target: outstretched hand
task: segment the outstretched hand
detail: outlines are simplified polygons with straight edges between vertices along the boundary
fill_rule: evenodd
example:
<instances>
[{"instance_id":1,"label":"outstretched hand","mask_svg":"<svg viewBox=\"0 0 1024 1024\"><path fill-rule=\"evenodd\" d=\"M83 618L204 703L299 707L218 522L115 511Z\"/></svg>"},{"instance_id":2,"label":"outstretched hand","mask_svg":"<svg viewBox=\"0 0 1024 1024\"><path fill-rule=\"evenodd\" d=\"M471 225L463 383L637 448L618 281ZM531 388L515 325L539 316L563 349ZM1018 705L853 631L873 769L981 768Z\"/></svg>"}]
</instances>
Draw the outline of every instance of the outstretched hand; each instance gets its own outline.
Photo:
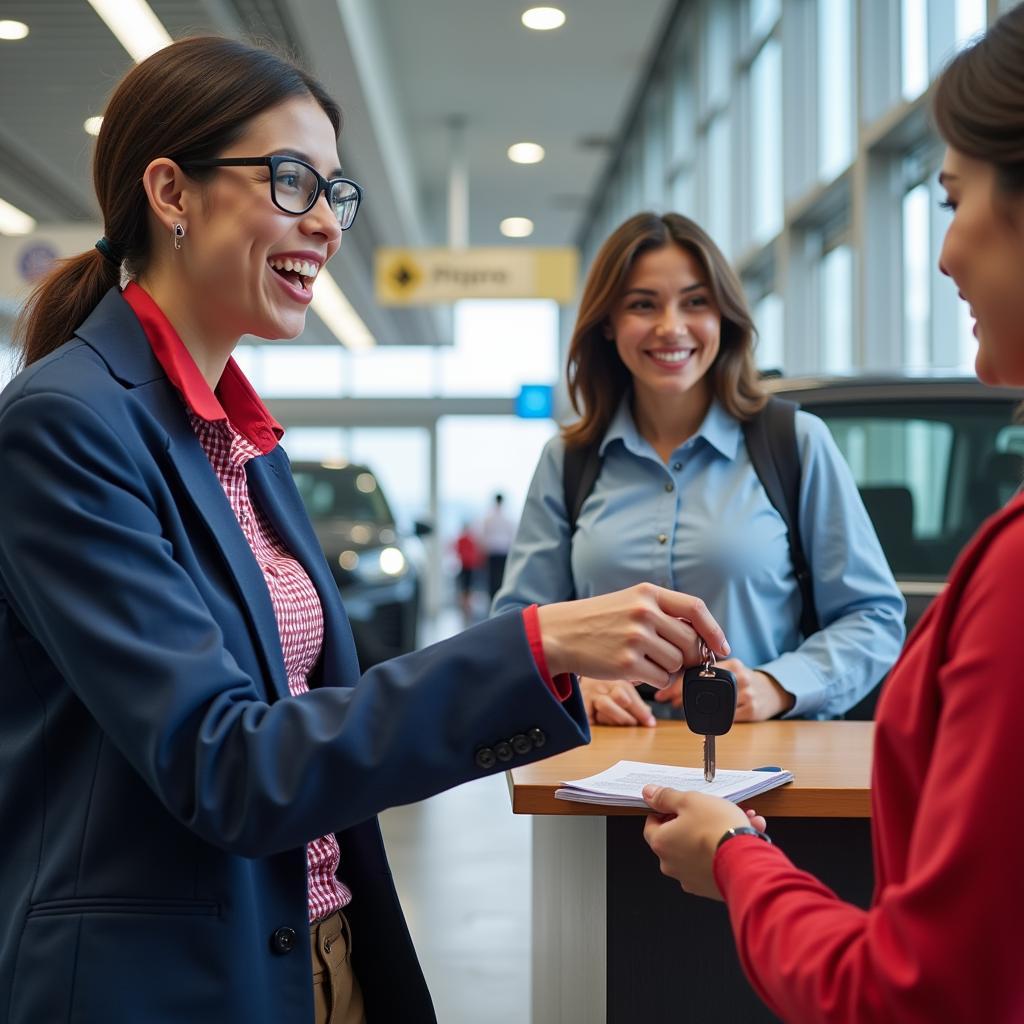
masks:
<instances>
[{"instance_id":1,"label":"outstretched hand","mask_svg":"<svg viewBox=\"0 0 1024 1024\"><path fill-rule=\"evenodd\" d=\"M718 842L729 828L751 826L763 832L766 828L765 819L751 810L745 811L729 801L702 793L677 791L669 787L644 786L643 797L652 810L645 823L644 838L659 860L661 873L678 880L685 891L717 900L723 899L713 878L712 865Z\"/></svg>"},{"instance_id":2,"label":"outstretched hand","mask_svg":"<svg viewBox=\"0 0 1024 1024\"><path fill-rule=\"evenodd\" d=\"M699 663L701 637L717 655L726 656L730 650L722 630L701 599L650 584L643 583L622 591L597 597L542 606L538 611L544 654L552 675L571 672L599 679L626 679L649 683L659 689L668 685L684 666Z\"/></svg>"}]
</instances>

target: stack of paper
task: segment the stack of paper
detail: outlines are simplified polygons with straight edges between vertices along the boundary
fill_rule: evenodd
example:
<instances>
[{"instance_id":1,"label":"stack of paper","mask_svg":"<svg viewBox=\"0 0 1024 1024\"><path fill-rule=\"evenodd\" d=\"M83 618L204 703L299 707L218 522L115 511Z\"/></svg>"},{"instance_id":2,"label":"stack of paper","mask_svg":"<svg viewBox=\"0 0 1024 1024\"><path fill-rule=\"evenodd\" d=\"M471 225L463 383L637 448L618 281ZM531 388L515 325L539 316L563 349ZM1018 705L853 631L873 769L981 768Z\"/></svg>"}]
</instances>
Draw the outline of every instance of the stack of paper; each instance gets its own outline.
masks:
<instances>
[{"instance_id":1,"label":"stack of paper","mask_svg":"<svg viewBox=\"0 0 1024 1024\"><path fill-rule=\"evenodd\" d=\"M648 784L670 787L677 790L702 792L738 803L793 780L791 772L776 768L746 771L718 770L714 781L709 783L704 780L702 769L629 761L623 760L603 772L587 778L564 782L554 795L560 799L604 805L639 807L647 806L641 795L643 787Z\"/></svg>"}]
</instances>

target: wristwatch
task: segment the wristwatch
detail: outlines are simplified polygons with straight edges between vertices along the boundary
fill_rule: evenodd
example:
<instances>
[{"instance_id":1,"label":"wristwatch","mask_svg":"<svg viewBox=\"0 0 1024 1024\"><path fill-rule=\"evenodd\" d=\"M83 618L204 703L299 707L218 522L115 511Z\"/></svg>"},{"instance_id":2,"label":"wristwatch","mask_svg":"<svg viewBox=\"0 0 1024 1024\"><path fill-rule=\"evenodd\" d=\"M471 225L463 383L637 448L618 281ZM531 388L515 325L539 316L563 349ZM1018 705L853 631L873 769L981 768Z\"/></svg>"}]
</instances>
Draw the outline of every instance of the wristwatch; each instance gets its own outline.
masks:
<instances>
[{"instance_id":1,"label":"wristwatch","mask_svg":"<svg viewBox=\"0 0 1024 1024\"><path fill-rule=\"evenodd\" d=\"M716 845L716 850L721 847L724 843L730 839L740 835L753 835L769 844L773 842L766 832L762 832L751 826L741 826L728 829L721 837Z\"/></svg>"}]
</instances>

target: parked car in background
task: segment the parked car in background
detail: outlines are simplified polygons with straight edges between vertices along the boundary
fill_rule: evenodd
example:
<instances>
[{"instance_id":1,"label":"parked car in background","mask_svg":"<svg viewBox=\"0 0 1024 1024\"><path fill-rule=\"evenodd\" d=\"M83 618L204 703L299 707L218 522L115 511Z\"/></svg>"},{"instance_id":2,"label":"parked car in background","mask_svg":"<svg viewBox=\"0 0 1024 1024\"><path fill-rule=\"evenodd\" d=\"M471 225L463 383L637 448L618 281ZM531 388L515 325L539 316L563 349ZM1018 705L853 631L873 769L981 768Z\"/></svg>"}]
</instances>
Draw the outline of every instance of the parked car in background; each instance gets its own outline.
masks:
<instances>
[{"instance_id":1,"label":"parked car in background","mask_svg":"<svg viewBox=\"0 0 1024 1024\"><path fill-rule=\"evenodd\" d=\"M908 377L860 377L856 378L773 379L765 382L772 392L796 402L825 421L848 462L888 560L907 603L907 624L910 629L942 588L954 560L981 523L1014 495L1024 476L1024 425L1016 420L1022 393L1008 388L989 388L973 378ZM877 694L848 717L870 717Z\"/></svg>"},{"instance_id":2,"label":"parked car in background","mask_svg":"<svg viewBox=\"0 0 1024 1024\"><path fill-rule=\"evenodd\" d=\"M418 536L402 536L377 478L367 466L342 461L330 462L299 461L292 464L293 475L343 599L352 627L361 667L364 671L376 663L414 650L417 645L423 554ZM417 525L421 534L429 531L421 524Z\"/></svg>"}]
</instances>

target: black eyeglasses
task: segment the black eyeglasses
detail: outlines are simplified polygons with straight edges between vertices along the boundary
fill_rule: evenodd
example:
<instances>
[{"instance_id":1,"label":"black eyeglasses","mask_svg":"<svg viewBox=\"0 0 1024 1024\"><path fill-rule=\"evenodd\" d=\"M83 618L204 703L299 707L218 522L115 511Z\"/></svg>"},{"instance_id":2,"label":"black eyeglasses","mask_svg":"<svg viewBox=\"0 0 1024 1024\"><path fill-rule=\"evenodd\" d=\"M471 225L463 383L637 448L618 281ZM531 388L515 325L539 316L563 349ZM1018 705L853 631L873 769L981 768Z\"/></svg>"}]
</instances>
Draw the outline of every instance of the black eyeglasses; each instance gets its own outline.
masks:
<instances>
[{"instance_id":1,"label":"black eyeglasses","mask_svg":"<svg viewBox=\"0 0 1024 1024\"><path fill-rule=\"evenodd\" d=\"M270 168L270 189L273 203L284 212L294 215L302 215L312 209L322 192L327 195L328 202L337 217L341 230L347 230L354 222L362 197L362 189L357 183L345 178L326 179L306 162L295 157L278 155L265 157L241 158L224 158L189 161L182 164L183 169L234 166L265 166Z\"/></svg>"}]
</instances>

